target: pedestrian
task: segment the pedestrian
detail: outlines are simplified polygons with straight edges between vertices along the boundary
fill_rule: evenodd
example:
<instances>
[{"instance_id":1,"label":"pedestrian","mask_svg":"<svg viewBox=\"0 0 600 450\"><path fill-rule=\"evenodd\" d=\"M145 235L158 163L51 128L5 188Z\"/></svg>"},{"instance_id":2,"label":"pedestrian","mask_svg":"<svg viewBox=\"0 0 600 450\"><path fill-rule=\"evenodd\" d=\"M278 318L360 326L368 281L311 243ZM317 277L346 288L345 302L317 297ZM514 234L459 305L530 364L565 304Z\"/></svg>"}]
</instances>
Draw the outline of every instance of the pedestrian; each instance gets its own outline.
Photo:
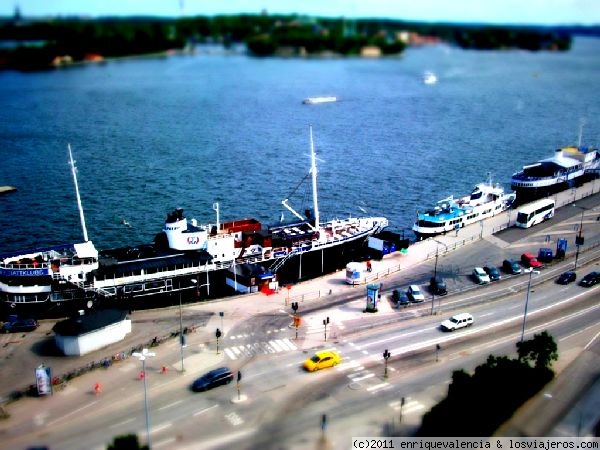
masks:
<instances>
[{"instance_id":1,"label":"pedestrian","mask_svg":"<svg viewBox=\"0 0 600 450\"><path fill-rule=\"evenodd\" d=\"M98 382L96 382L94 386L94 391L96 395L100 394L102 389L102 387L100 383Z\"/></svg>"},{"instance_id":2,"label":"pedestrian","mask_svg":"<svg viewBox=\"0 0 600 450\"><path fill-rule=\"evenodd\" d=\"M162 370L161 371L163 375L167 373L167 369L166 366L162 366Z\"/></svg>"},{"instance_id":3,"label":"pedestrian","mask_svg":"<svg viewBox=\"0 0 600 450\"><path fill-rule=\"evenodd\" d=\"M145 378L145 375L144 371L141 371L139 374L139 379L142 380Z\"/></svg>"}]
</instances>

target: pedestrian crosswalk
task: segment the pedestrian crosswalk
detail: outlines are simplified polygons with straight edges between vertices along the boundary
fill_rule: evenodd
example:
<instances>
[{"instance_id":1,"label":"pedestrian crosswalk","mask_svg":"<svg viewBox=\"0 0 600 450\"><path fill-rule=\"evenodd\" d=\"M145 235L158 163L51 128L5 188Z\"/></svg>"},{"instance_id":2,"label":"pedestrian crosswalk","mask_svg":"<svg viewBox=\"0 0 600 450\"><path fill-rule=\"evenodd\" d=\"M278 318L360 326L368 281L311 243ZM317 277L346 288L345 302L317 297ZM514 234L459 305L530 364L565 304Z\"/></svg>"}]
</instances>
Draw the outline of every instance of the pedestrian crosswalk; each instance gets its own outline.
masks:
<instances>
[{"instance_id":1,"label":"pedestrian crosswalk","mask_svg":"<svg viewBox=\"0 0 600 450\"><path fill-rule=\"evenodd\" d=\"M276 339L234 346L226 347L223 351L230 359L235 360L242 357L247 357L259 354L268 354L279 353L296 350L297 346L288 338Z\"/></svg>"}]
</instances>

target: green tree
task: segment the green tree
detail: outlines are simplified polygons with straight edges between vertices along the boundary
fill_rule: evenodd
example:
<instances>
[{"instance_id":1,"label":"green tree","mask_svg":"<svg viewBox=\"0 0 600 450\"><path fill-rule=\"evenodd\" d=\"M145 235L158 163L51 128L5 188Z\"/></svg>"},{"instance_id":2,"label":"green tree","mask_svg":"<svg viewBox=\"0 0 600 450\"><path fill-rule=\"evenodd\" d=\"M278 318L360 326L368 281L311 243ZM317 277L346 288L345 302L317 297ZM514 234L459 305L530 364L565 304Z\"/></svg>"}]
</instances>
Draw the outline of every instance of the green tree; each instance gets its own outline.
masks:
<instances>
[{"instance_id":1,"label":"green tree","mask_svg":"<svg viewBox=\"0 0 600 450\"><path fill-rule=\"evenodd\" d=\"M542 333L534 335L534 339L517 343L517 348L519 360L526 362L533 361L535 369L540 369L545 368L550 369L553 361L558 360L558 351L557 344L547 331L543 331Z\"/></svg>"},{"instance_id":2,"label":"green tree","mask_svg":"<svg viewBox=\"0 0 600 450\"><path fill-rule=\"evenodd\" d=\"M553 378L554 374L549 367L552 361L557 359L556 345L549 333L545 332L535 336L532 340L517 344L519 357L515 359L504 356L489 356L485 363L476 367L474 373L470 375L463 370L457 370L453 374L447 397L425 414L418 435L423 436L489 436L503 423L528 399L534 395ZM534 361L534 368L528 363Z\"/></svg>"},{"instance_id":3,"label":"green tree","mask_svg":"<svg viewBox=\"0 0 600 450\"><path fill-rule=\"evenodd\" d=\"M113 439L113 443L108 445L107 450L147 450L149 449L147 445L140 445L139 440L137 435L131 434L126 435L118 436Z\"/></svg>"}]
</instances>

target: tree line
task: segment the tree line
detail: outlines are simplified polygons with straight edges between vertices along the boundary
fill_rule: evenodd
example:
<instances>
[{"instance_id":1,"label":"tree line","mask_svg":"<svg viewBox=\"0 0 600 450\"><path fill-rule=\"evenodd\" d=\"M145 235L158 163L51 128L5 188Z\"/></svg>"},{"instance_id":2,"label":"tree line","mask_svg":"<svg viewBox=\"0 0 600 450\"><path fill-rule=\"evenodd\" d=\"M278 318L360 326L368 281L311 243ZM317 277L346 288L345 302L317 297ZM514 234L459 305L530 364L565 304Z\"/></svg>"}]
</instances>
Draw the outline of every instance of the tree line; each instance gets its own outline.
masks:
<instances>
[{"instance_id":1,"label":"tree line","mask_svg":"<svg viewBox=\"0 0 600 450\"><path fill-rule=\"evenodd\" d=\"M380 19L314 18L296 15L242 15L169 19L145 17L85 19L75 18L60 18L41 20L26 20L19 17L0 20L0 41L19 43L13 47L7 46L0 47L0 67L31 69L49 67L57 56L68 55L74 61L85 60L87 55L100 55L107 58L162 52L172 49L180 49L200 43L215 42L228 46L237 43L246 44L249 54L256 56L278 55L284 49L293 54L319 54L330 52L342 55L356 55L366 46L377 46L383 55L402 53L407 43L401 37L402 31L439 39L464 48L479 49L521 48L534 51L543 50L569 50L571 43L571 30L564 28L546 28L422 23Z\"/></svg>"}]
</instances>

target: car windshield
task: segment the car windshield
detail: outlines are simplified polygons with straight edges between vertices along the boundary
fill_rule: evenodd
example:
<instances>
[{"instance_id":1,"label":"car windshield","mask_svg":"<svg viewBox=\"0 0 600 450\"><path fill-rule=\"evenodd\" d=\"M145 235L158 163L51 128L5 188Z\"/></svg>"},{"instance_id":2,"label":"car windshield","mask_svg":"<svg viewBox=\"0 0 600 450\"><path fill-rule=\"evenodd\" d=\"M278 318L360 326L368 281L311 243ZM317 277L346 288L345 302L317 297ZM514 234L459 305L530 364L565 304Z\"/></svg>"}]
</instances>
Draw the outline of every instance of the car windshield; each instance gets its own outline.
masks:
<instances>
[{"instance_id":1,"label":"car windshield","mask_svg":"<svg viewBox=\"0 0 600 450\"><path fill-rule=\"evenodd\" d=\"M451 317L450 320L450 322L454 323L458 323L458 319L454 318L456 317Z\"/></svg>"},{"instance_id":2,"label":"car windshield","mask_svg":"<svg viewBox=\"0 0 600 450\"><path fill-rule=\"evenodd\" d=\"M319 356L315 355L311 358L311 362L318 363L320 360Z\"/></svg>"}]
</instances>

